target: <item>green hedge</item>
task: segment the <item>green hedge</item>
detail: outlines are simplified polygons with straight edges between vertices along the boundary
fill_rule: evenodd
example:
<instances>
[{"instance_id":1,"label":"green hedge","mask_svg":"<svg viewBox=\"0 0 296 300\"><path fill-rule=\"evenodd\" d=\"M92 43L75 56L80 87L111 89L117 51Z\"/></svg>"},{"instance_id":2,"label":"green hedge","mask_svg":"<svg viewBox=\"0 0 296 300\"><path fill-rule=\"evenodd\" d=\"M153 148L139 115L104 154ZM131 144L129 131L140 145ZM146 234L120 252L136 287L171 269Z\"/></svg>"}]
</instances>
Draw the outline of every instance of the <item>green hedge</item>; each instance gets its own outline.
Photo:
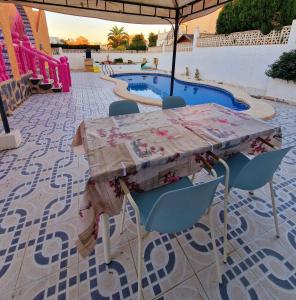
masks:
<instances>
[{"instance_id":1,"label":"green hedge","mask_svg":"<svg viewBox=\"0 0 296 300\"><path fill-rule=\"evenodd\" d=\"M272 29L279 30L284 26L292 24L293 19L296 19L296 0L235 0L224 6L218 17L216 28L217 34L228 34L235 32L261 29L263 34L268 34Z\"/></svg>"},{"instance_id":2,"label":"green hedge","mask_svg":"<svg viewBox=\"0 0 296 300\"><path fill-rule=\"evenodd\" d=\"M272 78L276 78L289 81L292 81L296 83L296 50L293 50L289 52L284 52L276 62L272 64L269 68L265 73L268 76Z\"/></svg>"},{"instance_id":3,"label":"green hedge","mask_svg":"<svg viewBox=\"0 0 296 300\"><path fill-rule=\"evenodd\" d=\"M131 50L147 50L146 42L143 34L136 34L132 39L132 40L128 48L126 49Z\"/></svg>"},{"instance_id":4,"label":"green hedge","mask_svg":"<svg viewBox=\"0 0 296 300\"><path fill-rule=\"evenodd\" d=\"M123 63L123 59L121 58L116 58L112 61L115 63Z\"/></svg>"},{"instance_id":5,"label":"green hedge","mask_svg":"<svg viewBox=\"0 0 296 300\"><path fill-rule=\"evenodd\" d=\"M54 48L58 48L60 47L64 49L87 49L100 50L100 45L75 45L59 44L51 44L51 47Z\"/></svg>"}]
</instances>

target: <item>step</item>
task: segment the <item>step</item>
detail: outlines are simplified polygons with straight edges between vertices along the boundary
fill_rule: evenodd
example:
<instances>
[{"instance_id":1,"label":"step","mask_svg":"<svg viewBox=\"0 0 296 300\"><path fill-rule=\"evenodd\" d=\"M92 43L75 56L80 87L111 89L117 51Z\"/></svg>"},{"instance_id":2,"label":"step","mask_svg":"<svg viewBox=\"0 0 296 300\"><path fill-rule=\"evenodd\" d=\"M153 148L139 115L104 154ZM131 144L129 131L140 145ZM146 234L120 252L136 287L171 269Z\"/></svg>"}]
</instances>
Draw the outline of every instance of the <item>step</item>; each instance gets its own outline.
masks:
<instances>
[{"instance_id":1,"label":"step","mask_svg":"<svg viewBox=\"0 0 296 300\"><path fill-rule=\"evenodd\" d=\"M48 90L52 88L53 84L53 80L50 80L46 83L42 81L40 82L38 86L43 90Z\"/></svg>"},{"instance_id":2,"label":"step","mask_svg":"<svg viewBox=\"0 0 296 300\"><path fill-rule=\"evenodd\" d=\"M62 86L61 83L58 87L54 87L54 86L50 89L55 93L63 92L62 91Z\"/></svg>"},{"instance_id":3,"label":"step","mask_svg":"<svg viewBox=\"0 0 296 300\"><path fill-rule=\"evenodd\" d=\"M38 85L43 78L42 76L38 76L37 78L32 77L30 78L29 79L32 85Z\"/></svg>"}]
</instances>

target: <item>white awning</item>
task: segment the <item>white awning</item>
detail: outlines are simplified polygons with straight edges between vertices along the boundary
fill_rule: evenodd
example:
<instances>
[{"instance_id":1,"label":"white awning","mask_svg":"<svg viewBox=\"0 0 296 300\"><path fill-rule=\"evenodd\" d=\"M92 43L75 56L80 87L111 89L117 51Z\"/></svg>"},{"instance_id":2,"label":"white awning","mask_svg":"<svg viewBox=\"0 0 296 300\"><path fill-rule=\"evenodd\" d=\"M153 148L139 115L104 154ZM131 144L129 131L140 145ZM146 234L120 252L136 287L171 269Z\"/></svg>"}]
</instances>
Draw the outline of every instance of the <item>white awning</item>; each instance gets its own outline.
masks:
<instances>
[{"instance_id":1,"label":"white awning","mask_svg":"<svg viewBox=\"0 0 296 300\"><path fill-rule=\"evenodd\" d=\"M31 0L19 1L15 0L7 1L0 0L0 2L9 2L21 4L21 5L45 10L53 12L88 17L103 19L113 21L141 24L167 24L169 21L174 23L177 9L179 10L180 20L182 22L188 21L208 14L214 11L231 0L126 0L109 1L99 0Z\"/></svg>"}]
</instances>

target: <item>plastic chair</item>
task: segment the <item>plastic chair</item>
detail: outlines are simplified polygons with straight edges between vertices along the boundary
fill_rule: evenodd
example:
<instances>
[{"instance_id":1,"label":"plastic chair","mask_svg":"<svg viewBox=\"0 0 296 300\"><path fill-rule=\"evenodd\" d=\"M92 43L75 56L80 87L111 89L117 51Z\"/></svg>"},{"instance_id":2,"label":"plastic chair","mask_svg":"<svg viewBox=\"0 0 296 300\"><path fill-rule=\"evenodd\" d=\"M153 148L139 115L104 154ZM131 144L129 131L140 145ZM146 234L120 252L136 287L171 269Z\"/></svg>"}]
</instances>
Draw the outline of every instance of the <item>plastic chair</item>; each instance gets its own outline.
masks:
<instances>
[{"instance_id":1,"label":"plastic chair","mask_svg":"<svg viewBox=\"0 0 296 300\"><path fill-rule=\"evenodd\" d=\"M138 113L140 112L138 106L134 101L126 100L119 100L121 101L116 101L111 103L109 107L109 116L115 116L129 114Z\"/></svg>"},{"instance_id":2,"label":"plastic chair","mask_svg":"<svg viewBox=\"0 0 296 300\"><path fill-rule=\"evenodd\" d=\"M126 100L119 100L121 101L116 101L111 103L109 106L109 116L116 116L128 114L138 113L140 112L138 106L134 101ZM126 205L126 198L124 197L121 215L121 222L120 231L122 234L123 228L125 215Z\"/></svg>"},{"instance_id":3,"label":"plastic chair","mask_svg":"<svg viewBox=\"0 0 296 300\"><path fill-rule=\"evenodd\" d=\"M226 184L224 184L228 194L232 188L237 188L242 190L251 191L258 189L269 183L270 189L274 220L276 232L276 237L280 236L278 224L277 213L272 180L275 172L284 157L293 147L289 147L283 149L275 150L261 154L251 159L241 153L236 154L225 161L228 166L217 164L213 167L218 177L224 175L228 179ZM226 194L224 205L224 262L226 262L227 228L227 200L228 196Z\"/></svg>"},{"instance_id":4,"label":"plastic chair","mask_svg":"<svg viewBox=\"0 0 296 300\"><path fill-rule=\"evenodd\" d=\"M169 109L181 107L185 107L186 106L186 102L185 101L182 97L176 96L167 96L169 97L165 97L162 102L162 109Z\"/></svg>"},{"instance_id":5,"label":"plastic chair","mask_svg":"<svg viewBox=\"0 0 296 300\"><path fill-rule=\"evenodd\" d=\"M199 185L193 185L187 176L178 181L147 192L139 193L130 193L124 181L120 179L120 183L126 197L129 201L135 212L137 230L138 244L138 300L142 297L141 285L142 279L142 239L140 225L143 225L146 231L156 231L162 233L172 234L180 232L193 226L204 214L208 209L208 214L212 241L219 282L221 282L220 268L219 264L217 251L216 247L211 214L211 205L218 185L221 181L222 177L216 179Z\"/></svg>"}]
</instances>

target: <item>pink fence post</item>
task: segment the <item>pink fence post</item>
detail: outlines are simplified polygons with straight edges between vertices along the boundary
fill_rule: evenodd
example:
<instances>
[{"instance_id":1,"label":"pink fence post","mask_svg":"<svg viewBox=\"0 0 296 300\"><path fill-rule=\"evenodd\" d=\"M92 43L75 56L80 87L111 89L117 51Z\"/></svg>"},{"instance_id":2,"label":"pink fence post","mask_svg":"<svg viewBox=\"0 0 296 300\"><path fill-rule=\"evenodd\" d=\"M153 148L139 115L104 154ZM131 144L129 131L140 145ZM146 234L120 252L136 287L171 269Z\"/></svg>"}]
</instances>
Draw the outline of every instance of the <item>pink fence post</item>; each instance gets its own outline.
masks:
<instances>
[{"instance_id":1,"label":"pink fence post","mask_svg":"<svg viewBox=\"0 0 296 300\"><path fill-rule=\"evenodd\" d=\"M4 47L1 43L0 45L0 82L3 81L5 81L9 79L9 77L7 73L5 63L3 57L3 49Z\"/></svg>"},{"instance_id":2,"label":"pink fence post","mask_svg":"<svg viewBox=\"0 0 296 300\"><path fill-rule=\"evenodd\" d=\"M49 63L49 70L50 78L53 79L54 84L54 88L58 88L59 86L56 70L56 65L53 63Z\"/></svg>"},{"instance_id":3,"label":"pink fence post","mask_svg":"<svg viewBox=\"0 0 296 300\"><path fill-rule=\"evenodd\" d=\"M30 69L31 71L30 64L30 54L26 51L23 50L24 47L29 46L30 48L30 43L27 37L25 35L23 41L20 41L20 55L22 56L23 64L24 73L27 73Z\"/></svg>"},{"instance_id":4,"label":"pink fence post","mask_svg":"<svg viewBox=\"0 0 296 300\"><path fill-rule=\"evenodd\" d=\"M26 51L28 66L28 67L32 72L32 78L38 78L37 74L36 61L36 56L34 55L34 51ZM30 49L31 49L31 45L28 37L26 35L24 38L23 45L25 48Z\"/></svg>"},{"instance_id":5,"label":"pink fence post","mask_svg":"<svg viewBox=\"0 0 296 300\"><path fill-rule=\"evenodd\" d=\"M21 74L25 74L27 71L26 56L26 55L23 51L21 46L21 42L20 42L18 47L19 51L19 56L21 68Z\"/></svg>"},{"instance_id":6,"label":"pink fence post","mask_svg":"<svg viewBox=\"0 0 296 300\"><path fill-rule=\"evenodd\" d=\"M43 81L44 83L48 83L48 78L45 66L45 62L44 58L40 56L39 59L39 65L41 74L43 77Z\"/></svg>"},{"instance_id":7,"label":"pink fence post","mask_svg":"<svg viewBox=\"0 0 296 300\"><path fill-rule=\"evenodd\" d=\"M20 74L22 74L24 73L23 66L22 61L21 63L20 49L19 36L17 32L13 32L12 35L13 43L15 51L17 62L18 63L18 67Z\"/></svg>"},{"instance_id":8,"label":"pink fence post","mask_svg":"<svg viewBox=\"0 0 296 300\"><path fill-rule=\"evenodd\" d=\"M70 91L69 84L69 77L67 68L68 68L66 59L63 57L61 57L60 60L60 64L58 69L59 71L59 77L60 81L62 84L62 91L64 92L68 92Z\"/></svg>"},{"instance_id":9,"label":"pink fence post","mask_svg":"<svg viewBox=\"0 0 296 300\"><path fill-rule=\"evenodd\" d=\"M67 64L68 79L69 84L70 88L72 86L72 82L71 78L70 67L68 60L68 57L64 56Z\"/></svg>"}]
</instances>

